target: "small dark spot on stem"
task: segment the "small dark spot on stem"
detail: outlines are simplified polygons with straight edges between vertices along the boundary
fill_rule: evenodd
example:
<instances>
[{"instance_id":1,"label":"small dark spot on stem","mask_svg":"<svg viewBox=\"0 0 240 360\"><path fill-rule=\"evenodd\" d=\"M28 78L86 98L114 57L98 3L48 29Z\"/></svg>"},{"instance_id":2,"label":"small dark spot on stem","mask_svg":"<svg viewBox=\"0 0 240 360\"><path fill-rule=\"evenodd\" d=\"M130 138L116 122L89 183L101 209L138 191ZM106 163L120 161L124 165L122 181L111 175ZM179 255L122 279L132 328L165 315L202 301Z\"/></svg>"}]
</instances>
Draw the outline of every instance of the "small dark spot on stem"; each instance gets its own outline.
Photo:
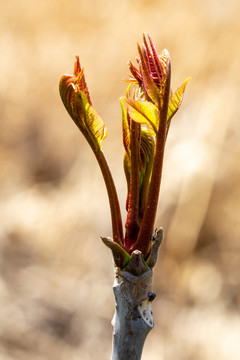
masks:
<instances>
[{"instance_id":1,"label":"small dark spot on stem","mask_svg":"<svg viewBox=\"0 0 240 360\"><path fill-rule=\"evenodd\" d=\"M148 294L148 298L150 302L154 300L156 296L156 293L150 292Z\"/></svg>"}]
</instances>

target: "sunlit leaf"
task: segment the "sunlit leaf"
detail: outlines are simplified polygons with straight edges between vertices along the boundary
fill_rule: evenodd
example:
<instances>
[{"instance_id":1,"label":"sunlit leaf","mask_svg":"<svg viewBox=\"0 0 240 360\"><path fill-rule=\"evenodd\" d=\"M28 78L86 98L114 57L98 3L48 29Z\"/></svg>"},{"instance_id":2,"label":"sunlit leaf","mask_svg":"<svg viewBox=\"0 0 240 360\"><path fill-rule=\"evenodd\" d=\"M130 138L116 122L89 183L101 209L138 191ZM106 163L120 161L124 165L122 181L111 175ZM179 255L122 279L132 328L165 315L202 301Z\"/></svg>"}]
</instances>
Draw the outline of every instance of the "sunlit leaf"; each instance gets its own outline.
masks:
<instances>
[{"instance_id":1,"label":"sunlit leaf","mask_svg":"<svg viewBox=\"0 0 240 360\"><path fill-rule=\"evenodd\" d=\"M66 108L74 121L78 127L90 143L99 144L96 146L101 146L101 142L106 136L106 132L104 123L102 119L89 102L87 96L84 92L79 90L76 92L72 84L70 84L65 92L65 96L63 101ZM61 89L60 93L61 95Z\"/></svg>"},{"instance_id":2,"label":"sunlit leaf","mask_svg":"<svg viewBox=\"0 0 240 360\"><path fill-rule=\"evenodd\" d=\"M126 93L127 98L130 98L130 93L132 86L131 88L131 84L130 84L127 86Z\"/></svg>"},{"instance_id":3,"label":"sunlit leaf","mask_svg":"<svg viewBox=\"0 0 240 360\"><path fill-rule=\"evenodd\" d=\"M88 130L91 135L99 144L100 145L102 140L106 137L106 133L105 126L104 122L100 116L93 107L89 104L88 99L85 93L81 91L80 90L82 101L83 107L85 111L85 124Z\"/></svg>"},{"instance_id":4,"label":"sunlit leaf","mask_svg":"<svg viewBox=\"0 0 240 360\"><path fill-rule=\"evenodd\" d=\"M180 107L182 102L185 89L187 84L190 79L190 77L183 82L181 86L177 88L177 89L172 95L169 100L169 102L167 120L170 121Z\"/></svg>"},{"instance_id":5,"label":"sunlit leaf","mask_svg":"<svg viewBox=\"0 0 240 360\"><path fill-rule=\"evenodd\" d=\"M151 125L151 126L155 133L157 133L157 129L159 124L159 111L156 106L152 103L147 101L135 100L128 99L124 98L124 101L127 103L128 107L129 115L132 120L138 123L143 124Z\"/></svg>"},{"instance_id":6,"label":"sunlit leaf","mask_svg":"<svg viewBox=\"0 0 240 360\"><path fill-rule=\"evenodd\" d=\"M80 130L90 143L94 144L98 147L101 146L101 142L106 136L106 132L104 123L102 119L92 106L91 103L82 70L79 76L63 75L60 80L59 87L60 95L64 105L68 112L71 117ZM84 92L79 89L80 85L84 86Z\"/></svg>"}]
</instances>

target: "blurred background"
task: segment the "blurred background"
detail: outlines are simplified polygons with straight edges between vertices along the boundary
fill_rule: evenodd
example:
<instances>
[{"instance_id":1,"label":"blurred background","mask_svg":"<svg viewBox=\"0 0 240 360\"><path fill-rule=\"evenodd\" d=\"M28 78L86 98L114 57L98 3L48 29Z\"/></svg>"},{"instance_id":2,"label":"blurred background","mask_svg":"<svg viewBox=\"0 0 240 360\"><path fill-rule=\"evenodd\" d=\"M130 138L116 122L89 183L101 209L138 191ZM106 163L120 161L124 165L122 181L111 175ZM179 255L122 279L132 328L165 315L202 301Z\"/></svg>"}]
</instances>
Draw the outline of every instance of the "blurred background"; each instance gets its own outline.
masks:
<instances>
[{"instance_id":1,"label":"blurred background","mask_svg":"<svg viewBox=\"0 0 240 360\"><path fill-rule=\"evenodd\" d=\"M109 135L104 141L104 151L109 162L118 191L124 220L125 214L126 185L122 167L123 149L121 137L121 113L118 99L125 94L126 84L122 81L128 73L127 60L134 61L137 54L136 42L142 43L142 32L150 33L159 52L164 48L168 49L172 58L172 87L173 91L188 76L193 77L187 87L182 107L173 119L167 143L162 185L156 226L165 228L165 237L154 274L153 290L158 293L153 305L156 326L147 339L143 354L143 360L238 360L240 352L240 204L240 118L238 109L240 92L240 24L239 20L240 4L238 0L158 0L71 0L17 0L2 1L0 20L0 266L0 360L85 360L110 358L112 329L110 322L114 312L114 300L112 291L113 269L110 251L101 243L100 236L111 236L110 215L107 196L101 175L91 150L63 107L58 92L59 77L64 73L73 73L74 54L79 54L94 106L104 119Z\"/></svg>"}]
</instances>

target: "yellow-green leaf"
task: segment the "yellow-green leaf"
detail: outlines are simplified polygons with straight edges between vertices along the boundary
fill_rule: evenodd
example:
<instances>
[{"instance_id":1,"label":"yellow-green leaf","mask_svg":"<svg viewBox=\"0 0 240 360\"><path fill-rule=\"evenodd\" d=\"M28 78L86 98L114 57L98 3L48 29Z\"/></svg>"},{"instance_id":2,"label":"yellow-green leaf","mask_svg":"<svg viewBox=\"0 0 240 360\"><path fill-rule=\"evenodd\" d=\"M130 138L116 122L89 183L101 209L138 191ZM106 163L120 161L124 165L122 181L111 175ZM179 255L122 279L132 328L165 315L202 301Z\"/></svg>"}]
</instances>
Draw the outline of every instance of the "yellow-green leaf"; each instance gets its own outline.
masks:
<instances>
[{"instance_id":1,"label":"yellow-green leaf","mask_svg":"<svg viewBox=\"0 0 240 360\"><path fill-rule=\"evenodd\" d=\"M128 156L130 157L130 132L129 123L127 117L127 113L126 108L122 100L122 98L120 98L120 102L122 113L122 125L123 141L124 147L126 151Z\"/></svg>"},{"instance_id":2,"label":"yellow-green leaf","mask_svg":"<svg viewBox=\"0 0 240 360\"><path fill-rule=\"evenodd\" d=\"M167 120L170 121L180 107L183 99L183 95L187 84L190 79L190 77L183 82L181 86L177 88L177 89L172 95L169 100L169 102Z\"/></svg>"},{"instance_id":3,"label":"yellow-green leaf","mask_svg":"<svg viewBox=\"0 0 240 360\"><path fill-rule=\"evenodd\" d=\"M107 135L104 122L100 116L92 106L87 102L85 106L86 112L86 125L91 133L99 143L100 145L101 143L101 142L106 136ZM86 94L82 93L82 97L84 94L86 101L87 99Z\"/></svg>"},{"instance_id":4,"label":"yellow-green leaf","mask_svg":"<svg viewBox=\"0 0 240 360\"><path fill-rule=\"evenodd\" d=\"M159 124L159 111L156 106L152 103L147 101L135 100L128 99L124 98L124 101L127 103L128 107L129 115L132 120L138 123L143 124L151 125L151 126L155 133L157 133L158 126Z\"/></svg>"},{"instance_id":5,"label":"yellow-green leaf","mask_svg":"<svg viewBox=\"0 0 240 360\"><path fill-rule=\"evenodd\" d=\"M141 157L141 168L143 168L142 172L145 172L146 163L150 161L151 161L152 158L154 153L155 143L154 138L149 130L147 129L142 128L141 131L140 153Z\"/></svg>"},{"instance_id":6,"label":"yellow-green leaf","mask_svg":"<svg viewBox=\"0 0 240 360\"><path fill-rule=\"evenodd\" d=\"M74 114L78 121L76 122L81 131L83 126L87 130L87 134L84 130L84 134L87 138L89 134L92 141L96 144L97 143L101 147L101 141L106 137L106 133L105 126L104 122L100 116L93 107L89 103L88 99L85 93L81 91L75 92L74 107Z\"/></svg>"}]
</instances>

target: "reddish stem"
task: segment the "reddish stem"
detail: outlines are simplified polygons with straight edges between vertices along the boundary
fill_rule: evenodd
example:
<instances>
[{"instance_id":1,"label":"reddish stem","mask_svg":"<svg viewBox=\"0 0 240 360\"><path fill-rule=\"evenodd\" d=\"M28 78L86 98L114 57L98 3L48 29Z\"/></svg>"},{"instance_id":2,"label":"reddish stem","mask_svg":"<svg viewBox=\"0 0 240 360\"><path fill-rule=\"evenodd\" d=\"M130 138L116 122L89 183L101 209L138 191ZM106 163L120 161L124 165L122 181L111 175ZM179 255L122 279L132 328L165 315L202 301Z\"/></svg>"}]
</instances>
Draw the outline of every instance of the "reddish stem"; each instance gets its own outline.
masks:
<instances>
[{"instance_id":1,"label":"reddish stem","mask_svg":"<svg viewBox=\"0 0 240 360\"><path fill-rule=\"evenodd\" d=\"M132 249L132 250L137 249L141 251L145 257L149 251L153 233L156 214L157 210L158 200L160 192L160 187L162 174L164 151L165 144L167 131L167 118L170 89L171 68L170 57L169 59L166 77L166 81L164 93L162 101L163 101L162 106L159 102L160 114L159 128L156 137L156 143L154 160L153 165L152 176L149 188L148 196L145 210L139 233L138 238Z\"/></svg>"},{"instance_id":2,"label":"reddish stem","mask_svg":"<svg viewBox=\"0 0 240 360\"><path fill-rule=\"evenodd\" d=\"M139 230L139 181L140 183L139 175L140 153L140 133L141 125L131 120L130 125L130 143L131 163L130 186L129 196L128 201L128 210L126 222L125 227L126 227L126 231L124 245L127 251L129 251L133 244L136 242Z\"/></svg>"},{"instance_id":3,"label":"reddish stem","mask_svg":"<svg viewBox=\"0 0 240 360\"><path fill-rule=\"evenodd\" d=\"M113 240L117 243L122 246L123 244L123 231L121 213L117 193L116 189L109 166L103 152L100 148L95 148L92 143L88 141L94 153L100 167L103 176L107 191L109 200L111 215L112 224Z\"/></svg>"}]
</instances>

